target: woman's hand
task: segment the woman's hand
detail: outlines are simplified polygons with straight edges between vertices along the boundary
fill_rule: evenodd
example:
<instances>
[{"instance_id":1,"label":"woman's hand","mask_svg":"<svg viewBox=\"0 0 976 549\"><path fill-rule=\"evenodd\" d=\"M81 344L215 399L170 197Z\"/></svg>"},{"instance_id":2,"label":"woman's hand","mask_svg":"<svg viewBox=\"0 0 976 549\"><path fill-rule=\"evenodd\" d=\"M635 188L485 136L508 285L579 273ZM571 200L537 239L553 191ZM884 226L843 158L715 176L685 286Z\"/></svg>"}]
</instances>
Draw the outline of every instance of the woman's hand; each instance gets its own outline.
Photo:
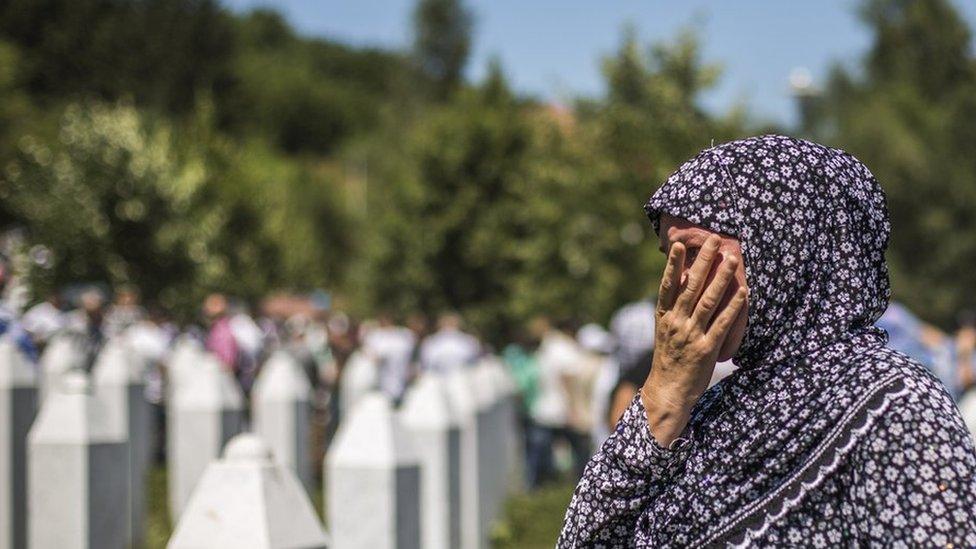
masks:
<instances>
[{"instance_id":1,"label":"woman's hand","mask_svg":"<svg viewBox=\"0 0 976 549\"><path fill-rule=\"evenodd\" d=\"M672 243L662 281L656 310L655 349L651 371L641 391L651 432L659 444L666 447L681 434L688 422L692 408L706 389L716 363L719 351L733 323L746 302L747 289L740 287L724 309L718 309L738 265L738 258L732 256L724 257L713 280L707 282L716 260L722 257L719 253L720 237L712 234L704 243L694 263L684 277L685 248L681 242Z\"/></svg>"}]
</instances>

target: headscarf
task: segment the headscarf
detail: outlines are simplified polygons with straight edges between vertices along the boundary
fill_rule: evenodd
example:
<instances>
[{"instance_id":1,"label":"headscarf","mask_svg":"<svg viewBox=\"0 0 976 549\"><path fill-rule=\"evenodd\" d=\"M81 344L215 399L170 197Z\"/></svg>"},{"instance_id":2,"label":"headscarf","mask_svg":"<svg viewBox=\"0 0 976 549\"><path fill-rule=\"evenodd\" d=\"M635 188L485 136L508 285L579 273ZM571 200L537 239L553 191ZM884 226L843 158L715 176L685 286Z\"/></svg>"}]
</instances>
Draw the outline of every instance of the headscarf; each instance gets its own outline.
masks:
<instances>
[{"instance_id":1,"label":"headscarf","mask_svg":"<svg viewBox=\"0 0 976 549\"><path fill-rule=\"evenodd\" d=\"M903 376L896 371L905 360L891 360L884 332L872 326L885 309L891 291L884 256L889 237L889 223L883 190L867 168L852 156L840 150L788 137L767 134L707 149L680 167L651 198L644 208L659 232L659 217L664 212L740 239L749 290L747 327L743 342L733 359L739 370L704 394L693 412L687 435L693 445L682 469L644 515L650 523L642 526L659 544L698 545L747 540L786 512L834 470L892 398L904 390Z\"/></svg>"}]
</instances>

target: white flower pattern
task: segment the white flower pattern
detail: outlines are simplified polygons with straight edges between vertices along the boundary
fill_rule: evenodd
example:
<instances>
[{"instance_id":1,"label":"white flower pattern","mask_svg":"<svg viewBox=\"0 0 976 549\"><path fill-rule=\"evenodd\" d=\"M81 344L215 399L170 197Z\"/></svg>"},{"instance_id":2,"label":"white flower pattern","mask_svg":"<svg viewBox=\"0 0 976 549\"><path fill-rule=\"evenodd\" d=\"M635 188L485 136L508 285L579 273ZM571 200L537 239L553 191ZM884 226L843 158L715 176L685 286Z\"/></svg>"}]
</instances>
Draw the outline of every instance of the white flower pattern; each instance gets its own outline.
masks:
<instances>
[{"instance_id":1,"label":"white flower pattern","mask_svg":"<svg viewBox=\"0 0 976 549\"><path fill-rule=\"evenodd\" d=\"M567 512L558 547L812 546L976 547L976 448L945 388L917 362L886 347L886 334L872 326L888 304L890 290L884 256L890 232L884 193L868 169L846 152L787 137L767 135L709 148L679 168L644 207L658 230L659 215L666 212L740 239L750 293L746 336L734 360L739 369L700 398L684 436L670 449L661 448L650 435L640 398L636 398L607 441L588 464Z\"/></svg>"}]
</instances>

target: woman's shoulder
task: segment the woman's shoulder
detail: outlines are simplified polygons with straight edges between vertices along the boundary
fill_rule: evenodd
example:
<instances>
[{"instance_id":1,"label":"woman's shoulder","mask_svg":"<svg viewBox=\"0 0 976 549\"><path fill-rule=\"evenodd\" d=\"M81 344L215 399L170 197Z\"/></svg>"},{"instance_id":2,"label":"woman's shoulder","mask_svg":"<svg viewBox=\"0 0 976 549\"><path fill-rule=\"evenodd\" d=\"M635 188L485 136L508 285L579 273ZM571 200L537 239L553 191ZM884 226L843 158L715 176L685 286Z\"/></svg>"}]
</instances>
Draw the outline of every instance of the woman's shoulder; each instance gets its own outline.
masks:
<instances>
[{"instance_id":1,"label":"woman's shoulder","mask_svg":"<svg viewBox=\"0 0 976 549\"><path fill-rule=\"evenodd\" d=\"M869 368L891 379L891 383L886 389L884 408L875 431L893 428L900 432L907 427L914 436L921 435L926 436L937 433L952 434L953 439L971 439L969 432L953 399L944 384L920 362L900 352L887 348L882 348L869 353L860 367Z\"/></svg>"},{"instance_id":2,"label":"woman's shoulder","mask_svg":"<svg viewBox=\"0 0 976 549\"><path fill-rule=\"evenodd\" d=\"M953 400L948 390L935 374L919 361L899 351L886 347L876 347L862 354L862 359L855 367L867 371L874 377L889 379L892 385L901 389L906 401L913 402L927 401L931 404L940 403L947 404L954 408Z\"/></svg>"}]
</instances>

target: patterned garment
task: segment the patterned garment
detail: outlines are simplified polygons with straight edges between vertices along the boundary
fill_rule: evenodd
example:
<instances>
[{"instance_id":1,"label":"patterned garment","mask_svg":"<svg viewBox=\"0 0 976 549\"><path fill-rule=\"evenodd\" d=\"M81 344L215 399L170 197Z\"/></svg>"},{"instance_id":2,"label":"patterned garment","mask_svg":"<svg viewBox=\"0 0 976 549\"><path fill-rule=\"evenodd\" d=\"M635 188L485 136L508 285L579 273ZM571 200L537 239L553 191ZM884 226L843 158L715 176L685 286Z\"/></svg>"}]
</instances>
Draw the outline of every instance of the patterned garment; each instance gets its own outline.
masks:
<instances>
[{"instance_id":1,"label":"patterned garment","mask_svg":"<svg viewBox=\"0 0 976 549\"><path fill-rule=\"evenodd\" d=\"M886 333L872 326L886 307L890 292L884 256L890 229L883 191L865 166L845 152L782 136L761 136L710 148L685 164L653 195L645 208L657 231L663 211L740 239L750 292L747 331L733 362L740 368L700 398L684 435L665 450L651 437L640 399L636 398L613 434L591 460L568 509L558 547L643 547L808 545L818 547L878 545L957 547L976 547L976 448L955 406L942 385L914 360L886 347Z\"/></svg>"}]
</instances>

